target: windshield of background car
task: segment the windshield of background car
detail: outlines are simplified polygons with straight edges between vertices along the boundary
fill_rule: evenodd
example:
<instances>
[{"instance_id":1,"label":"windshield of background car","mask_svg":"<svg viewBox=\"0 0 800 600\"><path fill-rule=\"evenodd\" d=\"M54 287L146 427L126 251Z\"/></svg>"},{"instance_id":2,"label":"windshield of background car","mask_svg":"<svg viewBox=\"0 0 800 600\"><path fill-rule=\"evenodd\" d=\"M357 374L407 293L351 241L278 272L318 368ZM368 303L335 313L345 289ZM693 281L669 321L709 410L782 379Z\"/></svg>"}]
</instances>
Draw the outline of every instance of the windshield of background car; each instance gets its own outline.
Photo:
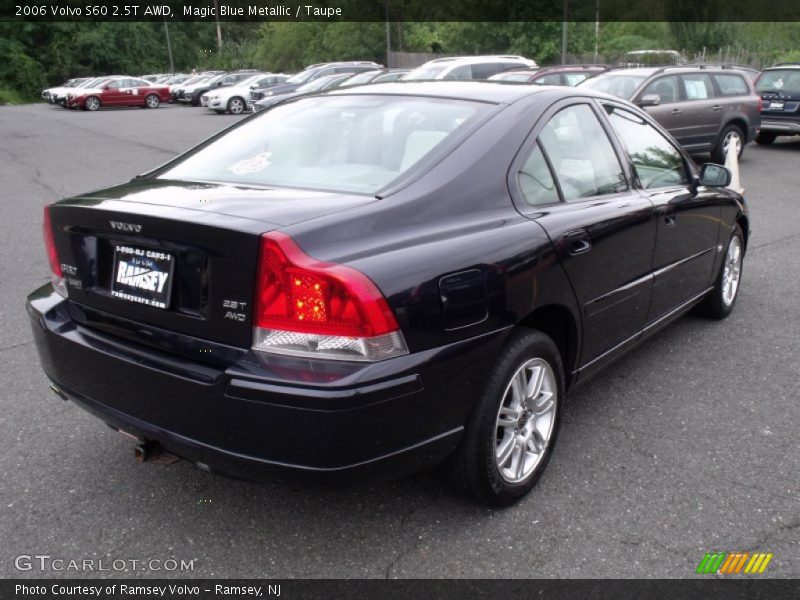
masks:
<instances>
[{"instance_id":1,"label":"windshield of background car","mask_svg":"<svg viewBox=\"0 0 800 600\"><path fill-rule=\"evenodd\" d=\"M297 88L296 93L307 93L323 89L328 84L333 80L339 78L343 78L342 75L330 75L326 76L320 77L312 81Z\"/></svg>"},{"instance_id":2,"label":"windshield of background car","mask_svg":"<svg viewBox=\"0 0 800 600\"><path fill-rule=\"evenodd\" d=\"M764 71L756 86L757 92L781 92L793 94L800 94L800 69L788 69L784 70Z\"/></svg>"},{"instance_id":3,"label":"windshield of background car","mask_svg":"<svg viewBox=\"0 0 800 600\"><path fill-rule=\"evenodd\" d=\"M182 159L178 163L159 175L160 179L206 181L265 186L281 186L344 192L373 194L390 183L425 157L438 146L479 116L490 110L492 105L458 100L401 96L355 95L306 98L276 107L234 129L208 145Z\"/></svg>"},{"instance_id":4,"label":"windshield of background car","mask_svg":"<svg viewBox=\"0 0 800 600\"><path fill-rule=\"evenodd\" d=\"M449 65L447 64L439 64L437 65L432 65L426 66L424 65L406 74L402 79L405 80L428 80L435 79L437 75L441 74Z\"/></svg>"},{"instance_id":5,"label":"windshield of background car","mask_svg":"<svg viewBox=\"0 0 800 600\"><path fill-rule=\"evenodd\" d=\"M321 70L321 67L317 67L315 68L307 69L288 78L284 83L291 84L301 84L306 82L317 73Z\"/></svg>"},{"instance_id":6,"label":"windshield of background car","mask_svg":"<svg viewBox=\"0 0 800 600\"><path fill-rule=\"evenodd\" d=\"M626 99L630 99L634 94L636 90L646 78L646 76L626 74L615 74L611 75L601 75L587 79L579 84L579 87L584 87L611 94Z\"/></svg>"},{"instance_id":7,"label":"windshield of background car","mask_svg":"<svg viewBox=\"0 0 800 600\"><path fill-rule=\"evenodd\" d=\"M348 86L353 85L370 82L376 75L380 71L367 71L351 76L346 82Z\"/></svg>"}]
</instances>

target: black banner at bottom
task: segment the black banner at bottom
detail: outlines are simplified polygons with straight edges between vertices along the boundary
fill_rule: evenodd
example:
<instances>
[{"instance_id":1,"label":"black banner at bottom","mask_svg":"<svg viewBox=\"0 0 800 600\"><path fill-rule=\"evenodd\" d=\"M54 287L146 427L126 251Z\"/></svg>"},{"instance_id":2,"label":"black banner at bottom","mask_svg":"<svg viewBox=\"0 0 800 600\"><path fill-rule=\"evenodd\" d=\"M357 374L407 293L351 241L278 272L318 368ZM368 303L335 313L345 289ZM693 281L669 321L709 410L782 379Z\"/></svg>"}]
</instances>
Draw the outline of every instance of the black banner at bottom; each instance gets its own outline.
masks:
<instances>
[{"instance_id":1,"label":"black banner at bottom","mask_svg":"<svg viewBox=\"0 0 800 600\"><path fill-rule=\"evenodd\" d=\"M800 580L703 578L694 580L364 580L178 580L39 579L0 580L0 599L36 600L75 600L110 599L141 600L207 600L227 598L278 598L291 600L376 599L385 600L494 598L596 600L632 598L674 600L684 598L702 598L706 600L780 600L800 597Z\"/></svg>"}]
</instances>

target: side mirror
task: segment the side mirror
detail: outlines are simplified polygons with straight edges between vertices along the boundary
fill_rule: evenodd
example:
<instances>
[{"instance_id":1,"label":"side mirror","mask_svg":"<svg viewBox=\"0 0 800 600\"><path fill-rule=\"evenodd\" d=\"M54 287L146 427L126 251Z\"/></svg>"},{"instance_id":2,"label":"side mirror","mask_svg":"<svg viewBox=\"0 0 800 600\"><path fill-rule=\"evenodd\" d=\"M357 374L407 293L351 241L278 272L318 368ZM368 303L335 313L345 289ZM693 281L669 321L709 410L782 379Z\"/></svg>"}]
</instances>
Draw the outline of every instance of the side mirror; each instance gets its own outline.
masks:
<instances>
[{"instance_id":1,"label":"side mirror","mask_svg":"<svg viewBox=\"0 0 800 600\"><path fill-rule=\"evenodd\" d=\"M658 106L661 102L661 97L657 94L648 94L641 97L637 102L640 107L653 106Z\"/></svg>"},{"instance_id":2,"label":"side mirror","mask_svg":"<svg viewBox=\"0 0 800 600\"><path fill-rule=\"evenodd\" d=\"M708 187L725 187L730 184L732 177L730 170L724 166L711 163L707 163L702 165L700 173L699 182L702 185Z\"/></svg>"},{"instance_id":3,"label":"side mirror","mask_svg":"<svg viewBox=\"0 0 800 600\"><path fill-rule=\"evenodd\" d=\"M103 90L110 90L111 88L111 86L109 85L107 85L103 87Z\"/></svg>"}]
</instances>

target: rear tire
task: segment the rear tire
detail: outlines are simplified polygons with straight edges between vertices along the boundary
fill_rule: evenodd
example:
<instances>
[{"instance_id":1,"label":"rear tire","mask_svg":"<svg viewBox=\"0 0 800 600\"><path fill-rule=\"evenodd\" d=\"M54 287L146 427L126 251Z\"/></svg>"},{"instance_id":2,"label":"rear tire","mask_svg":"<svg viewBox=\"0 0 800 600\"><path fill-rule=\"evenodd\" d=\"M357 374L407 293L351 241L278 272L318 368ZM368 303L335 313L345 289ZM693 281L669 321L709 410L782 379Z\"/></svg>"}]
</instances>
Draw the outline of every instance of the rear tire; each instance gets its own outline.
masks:
<instances>
[{"instance_id":1,"label":"rear tire","mask_svg":"<svg viewBox=\"0 0 800 600\"><path fill-rule=\"evenodd\" d=\"M711 151L712 160L719 164L724 164L726 157L727 149L728 145L738 140L739 148L737 157L741 158L744 149L745 137L741 128L736 125L728 125L722 131L717 141L717 146Z\"/></svg>"},{"instance_id":2,"label":"rear tire","mask_svg":"<svg viewBox=\"0 0 800 600\"><path fill-rule=\"evenodd\" d=\"M728 243L723 260L716 278L713 290L698 306L698 312L707 317L717 319L722 319L728 316L732 311L737 298L741 280L741 275L745 250L743 235L740 227L736 225Z\"/></svg>"},{"instance_id":3,"label":"rear tire","mask_svg":"<svg viewBox=\"0 0 800 600\"><path fill-rule=\"evenodd\" d=\"M767 132L760 132L755 139L756 143L760 145L771 145L775 140L777 136L773 133Z\"/></svg>"},{"instance_id":4,"label":"rear tire","mask_svg":"<svg viewBox=\"0 0 800 600\"><path fill-rule=\"evenodd\" d=\"M145 97L145 106L150 109L154 108L158 108L160 104L160 97L155 94L150 94Z\"/></svg>"},{"instance_id":5,"label":"rear tire","mask_svg":"<svg viewBox=\"0 0 800 600\"><path fill-rule=\"evenodd\" d=\"M562 398L564 394L564 374L560 354L552 340L537 330L521 328L511 335L489 372L482 394L469 419L460 445L445 465L447 474L455 486L481 503L493 507L508 507L518 501L534 487L550 459L559 428Z\"/></svg>"}]
</instances>

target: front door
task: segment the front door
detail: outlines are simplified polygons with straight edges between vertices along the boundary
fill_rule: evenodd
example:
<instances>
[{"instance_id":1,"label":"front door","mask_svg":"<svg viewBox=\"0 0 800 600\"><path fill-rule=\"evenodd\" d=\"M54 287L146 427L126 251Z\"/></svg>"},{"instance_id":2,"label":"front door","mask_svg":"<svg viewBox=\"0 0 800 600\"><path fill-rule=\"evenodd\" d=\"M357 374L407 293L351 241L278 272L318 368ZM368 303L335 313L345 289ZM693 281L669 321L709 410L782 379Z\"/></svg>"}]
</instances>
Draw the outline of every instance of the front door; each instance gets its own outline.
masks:
<instances>
[{"instance_id":1,"label":"front door","mask_svg":"<svg viewBox=\"0 0 800 600\"><path fill-rule=\"evenodd\" d=\"M647 321L651 323L657 321L707 289L711 281L721 214L714 194L707 193L703 188L696 188L683 154L654 126L627 109L607 103L605 107L612 125L628 151L638 178L642 194L654 205L657 218L656 248L653 257L654 284L652 300Z\"/></svg>"}]
</instances>

